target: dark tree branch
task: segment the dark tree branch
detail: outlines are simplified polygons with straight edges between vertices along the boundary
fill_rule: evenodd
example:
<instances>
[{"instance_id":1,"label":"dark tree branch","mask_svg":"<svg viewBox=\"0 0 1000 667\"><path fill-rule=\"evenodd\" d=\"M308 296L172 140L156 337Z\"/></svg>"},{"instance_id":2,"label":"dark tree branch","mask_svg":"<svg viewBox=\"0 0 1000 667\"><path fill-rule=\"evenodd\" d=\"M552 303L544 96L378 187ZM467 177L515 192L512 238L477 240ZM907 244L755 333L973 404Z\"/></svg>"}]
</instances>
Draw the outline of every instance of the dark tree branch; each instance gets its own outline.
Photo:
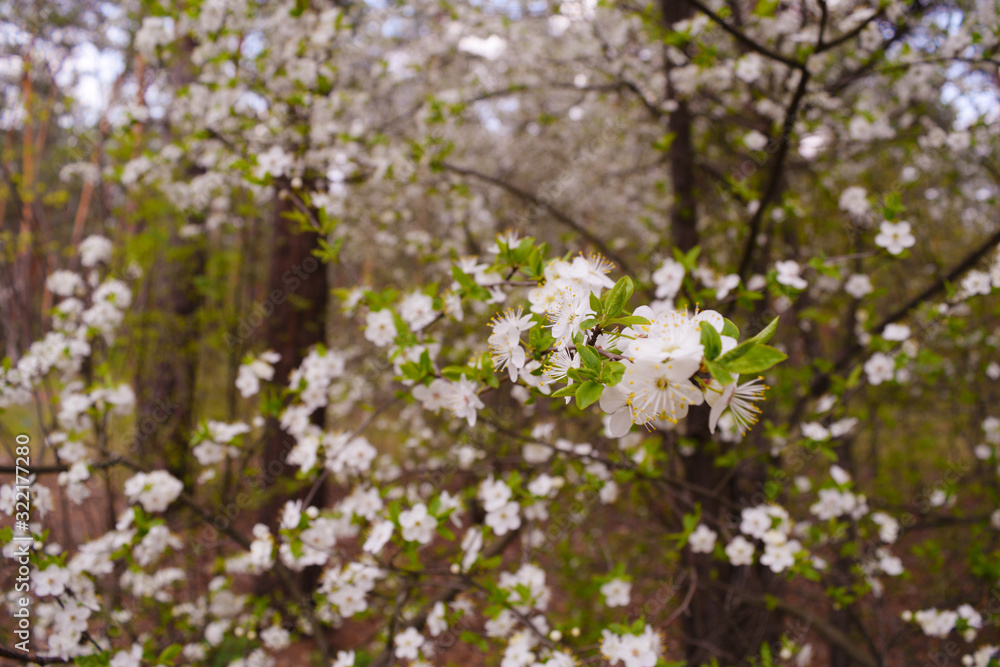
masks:
<instances>
[{"instance_id":1,"label":"dark tree branch","mask_svg":"<svg viewBox=\"0 0 1000 667\"><path fill-rule=\"evenodd\" d=\"M0 646L0 657L6 658L27 664L36 664L40 665L57 664L69 664L71 660L62 658L57 656L41 656L23 652L16 651Z\"/></svg>"},{"instance_id":2,"label":"dark tree branch","mask_svg":"<svg viewBox=\"0 0 1000 667\"><path fill-rule=\"evenodd\" d=\"M771 172L769 181L757 209L750 222L748 235L738 270L739 277L744 281L751 266L763 217L767 209L777 195L784 169L798 112L805 95L809 79L809 72L803 69L796 89L786 112L780 135L779 144L775 157L775 164Z\"/></svg>"},{"instance_id":3,"label":"dark tree branch","mask_svg":"<svg viewBox=\"0 0 1000 667\"><path fill-rule=\"evenodd\" d=\"M628 262L621 256L613 250L601 239L591 232L579 222L538 196L499 178L471 169L459 166L446 162L441 162L440 166L446 170L459 175L471 177L496 186L529 203L537 209L544 211L557 221L575 231L593 245L603 254L617 263L622 270L629 273Z\"/></svg>"},{"instance_id":4,"label":"dark tree branch","mask_svg":"<svg viewBox=\"0 0 1000 667\"><path fill-rule=\"evenodd\" d=\"M733 36L736 40L751 50L795 69L804 69L804 63L767 48L733 27L709 7L699 0L683 0L706 15L726 32Z\"/></svg>"}]
</instances>

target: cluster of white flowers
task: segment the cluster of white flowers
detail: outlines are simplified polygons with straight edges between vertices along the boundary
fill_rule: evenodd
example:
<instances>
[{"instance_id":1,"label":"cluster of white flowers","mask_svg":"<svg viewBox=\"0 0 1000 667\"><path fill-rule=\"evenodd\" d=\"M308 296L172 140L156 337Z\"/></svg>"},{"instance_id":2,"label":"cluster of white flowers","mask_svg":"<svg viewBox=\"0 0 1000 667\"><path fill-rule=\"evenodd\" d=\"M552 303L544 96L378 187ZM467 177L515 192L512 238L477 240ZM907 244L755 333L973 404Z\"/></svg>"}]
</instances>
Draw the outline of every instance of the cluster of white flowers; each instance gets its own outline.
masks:
<instances>
[{"instance_id":1,"label":"cluster of white flowers","mask_svg":"<svg viewBox=\"0 0 1000 667\"><path fill-rule=\"evenodd\" d=\"M775 266L777 273L776 279L778 283L800 290L805 289L809 284L801 277L802 267L794 260L778 261Z\"/></svg>"},{"instance_id":2,"label":"cluster of white flowers","mask_svg":"<svg viewBox=\"0 0 1000 667\"><path fill-rule=\"evenodd\" d=\"M964 604L953 610L939 610L935 608L925 609L914 612L904 611L902 616L905 621L914 621L919 624L924 634L930 637L946 638L957 627L960 621L964 621L965 630L964 637L967 641L973 641L977 635L977 631L983 627L983 616L970 605Z\"/></svg>"},{"instance_id":3,"label":"cluster of white flowers","mask_svg":"<svg viewBox=\"0 0 1000 667\"><path fill-rule=\"evenodd\" d=\"M745 508L741 512L740 532L745 536L762 541L765 549L759 561L776 573L780 573L796 563L797 554L805 549L797 539L790 539L792 524L788 512L778 505L768 504ZM735 566L752 564L756 548L753 543L742 536L736 536L727 546L725 550L731 564Z\"/></svg>"},{"instance_id":4,"label":"cluster of white flowers","mask_svg":"<svg viewBox=\"0 0 1000 667\"><path fill-rule=\"evenodd\" d=\"M212 420L206 422L205 431L196 435L197 443L191 450L201 466L210 466L223 461L227 458L237 456L240 452L239 448L231 444L236 438L251 431L251 427L244 423L229 424Z\"/></svg>"},{"instance_id":5,"label":"cluster of white flowers","mask_svg":"<svg viewBox=\"0 0 1000 667\"><path fill-rule=\"evenodd\" d=\"M368 596L372 591L379 580L385 576L385 571L368 563L360 562L352 562L341 568L333 567L326 570L323 575L321 581L320 591L327 596L328 602L336 608L338 614L344 618L348 618L368 610Z\"/></svg>"},{"instance_id":6,"label":"cluster of white flowers","mask_svg":"<svg viewBox=\"0 0 1000 667\"><path fill-rule=\"evenodd\" d=\"M810 512L819 519L824 521L842 516L849 516L856 521L869 513L866 496L859 494L854 494L846 488L851 482L851 476L837 464L830 467L830 473L836 486L818 490L819 500L810 507Z\"/></svg>"},{"instance_id":7,"label":"cluster of white flowers","mask_svg":"<svg viewBox=\"0 0 1000 667\"><path fill-rule=\"evenodd\" d=\"M519 374L525 367L526 359L526 354L520 339L521 334L535 325L530 316L523 316L520 307L516 312L509 310L501 316L497 316L493 323L493 330L488 340L494 368L499 371L508 369L511 382L516 382Z\"/></svg>"},{"instance_id":8,"label":"cluster of white flowers","mask_svg":"<svg viewBox=\"0 0 1000 667\"><path fill-rule=\"evenodd\" d=\"M810 512L820 520L826 520L846 515L856 519L868 512L864 496L857 496L849 491L833 488L826 488L819 491L819 500L809 508Z\"/></svg>"},{"instance_id":9,"label":"cluster of white flowers","mask_svg":"<svg viewBox=\"0 0 1000 667\"><path fill-rule=\"evenodd\" d=\"M149 473L139 472L124 483L124 493L131 502L139 502L147 512L162 512L183 493L183 483L164 470L158 470Z\"/></svg>"},{"instance_id":10,"label":"cluster of white flowers","mask_svg":"<svg viewBox=\"0 0 1000 667\"><path fill-rule=\"evenodd\" d=\"M82 240L78 249L80 256L80 261L81 265L88 268L92 268L96 266L100 263L108 263L111 259L113 248L112 242L103 236L93 235Z\"/></svg>"},{"instance_id":11,"label":"cluster of white flowers","mask_svg":"<svg viewBox=\"0 0 1000 667\"><path fill-rule=\"evenodd\" d=\"M542 611L546 609L551 597L551 592L546 583L546 576L544 570L534 564L528 563L521 566L517 573L501 572L498 583L500 589L508 592L508 601L519 613L528 614L532 609Z\"/></svg>"},{"instance_id":12,"label":"cluster of white flowers","mask_svg":"<svg viewBox=\"0 0 1000 667\"><path fill-rule=\"evenodd\" d=\"M253 539L248 552L238 554L226 561L226 571L231 574L242 573L261 573L270 570L274 564L274 539L266 525L257 523L252 530Z\"/></svg>"},{"instance_id":13,"label":"cluster of white flowers","mask_svg":"<svg viewBox=\"0 0 1000 667\"><path fill-rule=\"evenodd\" d=\"M327 406L330 401L330 387L334 380L343 376L346 362L341 353L324 349L314 348L305 356L300 365L289 375L288 384L293 391L299 391L299 402L296 406L297 425L301 425L302 413L307 416L317 409ZM263 360L268 363L277 363L276 355L268 358L275 361Z\"/></svg>"},{"instance_id":14,"label":"cluster of white flowers","mask_svg":"<svg viewBox=\"0 0 1000 667\"><path fill-rule=\"evenodd\" d=\"M244 398L257 394L260 390L260 380L269 381L273 379L274 373L273 365L280 361L280 354L272 351L267 351L254 358L248 359L240 366L236 382L236 387Z\"/></svg>"},{"instance_id":15,"label":"cluster of white flowers","mask_svg":"<svg viewBox=\"0 0 1000 667\"><path fill-rule=\"evenodd\" d=\"M989 667L991 660L1000 656L1000 646L988 645L984 645L971 654L967 654L962 657L962 664L966 667Z\"/></svg>"},{"instance_id":16,"label":"cluster of white flowers","mask_svg":"<svg viewBox=\"0 0 1000 667\"><path fill-rule=\"evenodd\" d=\"M491 528L496 535L503 535L512 530L516 530L521 525L520 512L521 506L516 502L511 500L512 492L509 486L502 480L495 480L491 477L481 483L479 489L479 497L487 514L484 523Z\"/></svg>"},{"instance_id":17,"label":"cluster of white flowers","mask_svg":"<svg viewBox=\"0 0 1000 667\"><path fill-rule=\"evenodd\" d=\"M602 631L601 651L605 658L614 665L621 662L627 667L653 667L658 661L663 649L663 638L648 624L641 634L615 634L608 630Z\"/></svg>"},{"instance_id":18,"label":"cluster of white flowers","mask_svg":"<svg viewBox=\"0 0 1000 667\"><path fill-rule=\"evenodd\" d=\"M740 278L738 274L725 274L719 273L706 266L699 266L691 274L706 287L715 291L715 298L719 300L725 299L730 293L734 289L740 284ZM668 301L664 305L671 305Z\"/></svg>"},{"instance_id":19,"label":"cluster of white flowers","mask_svg":"<svg viewBox=\"0 0 1000 667\"><path fill-rule=\"evenodd\" d=\"M544 270L544 281L542 285L529 291L528 296L532 313L543 314L549 318L551 331L557 348L565 349L572 344L573 336L579 333L581 323L594 314L590 302L590 294L599 296L604 289L613 287L614 283L607 275L613 266L599 256L584 257L578 256L571 262L556 260L549 263Z\"/></svg>"},{"instance_id":20,"label":"cluster of white flowers","mask_svg":"<svg viewBox=\"0 0 1000 667\"><path fill-rule=\"evenodd\" d=\"M763 399L761 388L754 381L737 387L735 382L723 389L716 383L704 393L691 380L700 369L704 355L700 323L706 322L716 329L720 339L722 355L736 347L736 339L724 334L724 318L716 311L703 311L693 315L682 311L670 310L657 313L647 305L635 309L633 315L647 319L650 323L627 328L619 342L624 359L625 372L621 383L605 389L600 399L601 409L612 415L608 428L614 437L624 436L633 424L643 425L677 421L686 416L690 407L702 404L707 398L712 405L716 423L723 410L730 408L743 429L756 421L755 410L748 402Z\"/></svg>"},{"instance_id":21,"label":"cluster of white flowers","mask_svg":"<svg viewBox=\"0 0 1000 667\"><path fill-rule=\"evenodd\" d=\"M458 381L452 381L442 378L436 378L428 385L418 385L413 390L413 397L420 401L425 410L437 411L443 408L448 410L457 418L466 420L469 426L473 426L477 423L478 411L483 408L484 404L477 394L479 390L475 382L469 380L463 375Z\"/></svg>"},{"instance_id":22,"label":"cluster of white flowers","mask_svg":"<svg viewBox=\"0 0 1000 667\"><path fill-rule=\"evenodd\" d=\"M679 262L667 257L661 264L657 270L652 273L651 278L656 288L655 293L656 299L672 300L681 288L685 274L684 266Z\"/></svg>"}]
</instances>

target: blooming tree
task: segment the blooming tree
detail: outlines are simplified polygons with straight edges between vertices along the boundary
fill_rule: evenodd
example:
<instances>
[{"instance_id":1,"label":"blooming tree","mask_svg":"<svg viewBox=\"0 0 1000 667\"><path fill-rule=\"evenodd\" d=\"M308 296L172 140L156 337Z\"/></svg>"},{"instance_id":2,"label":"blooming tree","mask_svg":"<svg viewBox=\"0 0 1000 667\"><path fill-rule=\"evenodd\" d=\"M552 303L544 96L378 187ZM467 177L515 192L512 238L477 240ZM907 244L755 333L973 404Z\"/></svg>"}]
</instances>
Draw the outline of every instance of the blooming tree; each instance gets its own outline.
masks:
<instances>
[{"instance_id":1,"label":"blooming tree","mask_svg":"<svg viewBox=\"0 0 1000 667\"><path fill-rule=\"evenodd\" d=\"M935 664L996 665L1000 604L999 331L996 125L997 8L993 2L678 2L608 6L584 0L507 4L204 1L178 8L143 2L101 15L128 60L99 130L99 151L63 165L46 198L30 159L5 170L4 204L16 200L24 220L3 308L42 323L34 343L12 326L0 380L3 438L30 425L34 471L29 529L0 528L5 559L17 559L19 539L30 535L31 652L0 632L1 655L35 663L302 665L301 649L332 665L479 664L568 666L575 664ZM22 82L7 89L20 112L5 120L26 156L36 147L34 82L60 83L43 65L65 46L46 29L18 59ZM79 203L62 254L41 246L49 211L71 196ZM15 516L18 492L0 486L0 510ZM30 289L34 256L45 257L44 282ZM131 365L154 356L154 386ZM93 195L110 224L87 222ZM155 346L147 337L169 313Z\"/></svg>"}]
</instances>

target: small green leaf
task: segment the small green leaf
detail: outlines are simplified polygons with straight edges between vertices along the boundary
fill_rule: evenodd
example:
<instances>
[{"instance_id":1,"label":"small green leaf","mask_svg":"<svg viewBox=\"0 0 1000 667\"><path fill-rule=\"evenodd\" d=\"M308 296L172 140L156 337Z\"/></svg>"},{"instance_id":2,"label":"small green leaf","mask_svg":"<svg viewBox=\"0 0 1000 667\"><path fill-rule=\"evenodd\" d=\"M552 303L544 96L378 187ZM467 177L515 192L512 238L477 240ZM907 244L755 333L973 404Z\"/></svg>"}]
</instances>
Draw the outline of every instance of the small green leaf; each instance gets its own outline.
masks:
<instances>
[{"instance_id":1,"label":"small green leaf","mask_svg":"<svg viewBox=\"0 0 1000 667\"><path fill-rule=\"evenodd\" d=\"M859 364L853 368L846 381L845 385L847 389L850 389L857 385L860 379L862 373L863 367L861 364Z\"/></svg>"},{"instance_id":2,"label":"small green leaf","mask_svg":"<svg viewBox=\"0 0 1000 667\"><path fill-rule=\"evenodd\" d=\"M738 339L739 335L739 330L733 322L728 319L724 319L725 324L723 328L722 335L728 336L733 338Z\"/></svg>"},{"instance_id":3,"label":"small green leaf","mask_svg":"<svg viewBox=\"0 0 1000 667\"><path fill-rule=\"evenodd\" d=\"M605 366L605 369L610 369L611 375L610 380L604 382L606 386L614 386L620 382L624 374L626 369L625 365L618 361L612 361L611 363ZM602 380L605 372L602 369Z\"/></svg>"},{"instance_id":4,"label":"small green leaf","mask_svg":"<svg viewBox=\"0 0 1000 667\"><path fill-rule=\"evenodd\" d=\"M447 366L441 369L441 374L447 379L454 381L458 381L464 374L467 377L475 377L476 370L468 366Z\"/></svg>"},{"instance_id":5,"label":"small green leaf","mask_svg":"<svg viewBox=\"0 0 1000 667\"><path fill-rule=\"evenodd\" d=\"M172 644L163 650L157 659L156 662L160 664L172 664L174 659L181 653L183 647L179 644Z\"/></svg>"},{"instance_id":6,"label":"small green leaf","mask_svg":"<svg viewBox=\"0 0 1000 667\"><path fill-rule=\"evenodd\" d=\"M581 384L576 383L576 384L569 385L552 392L551 397L559 397L574 396L579 388L580 388Z\"/></svg>"},{"instance_id":7,"label":"small green leaf","mask_svg":"<svg viewBox=\"0 0 1000 667\"><path fill-rule=\"evenodd\" d=\"M745 353L730 361L720 358L720 362L724 363L728 370L741 374L759 373L787 359L787 355L772 347L760 344L754 344Z\"/></svg>"},{"instance_id":8,"label":"small green leaf","mask_svg":"<svg viewBox=\"0 0 1000 667\"><path fill-rule=\"evenodd\" d=\"M720 382L724 386L731 384L734 381L731 375L727 369L715 361L706 361L706 366L714 378Z\"/></svg>"},{"instance_id":9,"label":"small green leaf","mask_svg":"<svg viewBox=\"0 0 1000 667\"><path fill-rule=\"evenodd\" d=\"M598 352L593 348L589 346L584 346L578 349L581 359L586 368L599 372L601 364L601 358Z\"/></svg>"},{"instance_id":10,"label":"small green leaf","mask_svg":"<svg viewBox=\"0 0 1000 667\"><path fill-rule=\"evenodd\" d=\"M607 318L613 318L620 314L624 309L634 290L634 286L629 276L625 276L617 282L607 295L605 303L605 313Z\"/></svg>"},{"instance_id":11,"label":"small green leaf","mask_svg":"<svg viewBox=\"0 0 1000 667\"><path fill-rule=\"evenodd\" d=\"M599 297L591 291L589 301L590 299L590 307L599 318L603 310L603 305Z\"/></svg>"},{"instance_id":12,"label":"small green leaf","mask_svg":"<svg viewBox=\"0 0 1000 667\"><path fill-rule=\"evenodd\" d=\"M749 340L759 343L766 343L772 337L775 332L779 318L776 317L761 331Z\"/></svg>"},{"instance_id":13,"label":"small green leaf","mask_svg":"<svg viewBox=\"0 0 1000 667\"><path fill-rule=\"evenodd\" d=\"M704 355L706 360L713 360L717 358L721 351L722 347L721 338L713 325L705 321L700 322L701 334L701 342L704 347Z\"/></svg>"},{"instance_id":14,"label":"small green leaf","mask_svg":"<svg viewBox=\"0 0 1000 667\"><path fill-rule=\"evenodd\" d=\"M577 405L580 409L584 409L599 399L605 386L596 382L589 381L581 384L576 394L576 401Z\"/></svg>"}]
</instances>

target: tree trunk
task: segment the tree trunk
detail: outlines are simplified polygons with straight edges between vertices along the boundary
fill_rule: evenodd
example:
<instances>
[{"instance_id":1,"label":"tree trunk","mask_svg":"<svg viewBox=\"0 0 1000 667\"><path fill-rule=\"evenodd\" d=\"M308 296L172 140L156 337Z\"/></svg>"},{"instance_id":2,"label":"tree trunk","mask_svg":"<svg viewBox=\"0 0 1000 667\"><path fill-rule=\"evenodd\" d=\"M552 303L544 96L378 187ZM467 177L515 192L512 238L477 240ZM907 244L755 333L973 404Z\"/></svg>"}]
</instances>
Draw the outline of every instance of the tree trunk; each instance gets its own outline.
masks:
<instances>
[{"instance_id":1,"label":"tree trunk","mask_svg":"<svg viewBox=\"0 0 1000 667\"><path fill-rule=\"evenodd\" d=\"M761 567L736 569L707 557L696 556L693 561L700 586L683 619L688 664L704 664L715 658L728 665L734 661L746 664L745 656L756 654L762 642L774 643L778 636L778 625L773 614L762 614L759 607L749 606L737 595L730 594L730 589L738 587L741 593L760 593L766 591L771 581L769 574ZM693 139L693 117L686 101L676 97L669 80L670 65L667 61L667 94L678 106L669 116L668 128L674 137L669 152L669 168L674 200L670 215L670 240L676 249L686 252L700 244L698 225L698 187ZM695 452L683 460L685 481L703 488L717 490L718 498L700 498L703 517L717 517L723 524L730 511L727 506L740 503L742 493L754 484L754 473L728 477L728 470L716 467L715 459L725 445L715 443L708 428L708 405L693 408L684 423L684 436L695 442ZM681 0L660 0L665 26L693 17L693 6Z\"/></svg>"},{"instance_id":2,"label":"tree trunk","mask_svg":"<svg viewBox=\"0 0 1000 667\"><path fill-rule=\"evenodd\" d=\"M171 474L189 485L189 440L195 424L196 391L200 337L198 314L203 300L196 283L205 270L206 250L200 244L193 247L176 246L169 249L148 278L150 295L140 334L148 361L137 368L136 379L137 396L136 437L130 445L141 458L165 463Z\"/></svg>"},{"instance_id":3,"label":"tree trunk","mask_svg":"<svg viewBox=\"0 0 1000 667\"><path fill-rule=\"evenodd\" d=\"M325 340L328 294L326 268L311 252L320 246L318 233L300 231L297 224L283 217L283 213L291 210L291 203L281 198L275 204L273 237L268 287L264 300L263 313L266 318L264 329L267 347L282 355L275 367L274 381L280 385L287 383L289 375L299 365L310 347ZM286 474L291 475L292 471L288 469L285 458L295 441L280 429L277 419L269 418L266 428L264 455L264 469L282 467ZM280 505L277 498L264 503L263 521L271 525L275 525ZM323 410L318 410L312 417L312 422L322 428L324 421ZM323 489L319 490L314 501L318 506L323 504Z\"/></svg>"}]
</instances>

